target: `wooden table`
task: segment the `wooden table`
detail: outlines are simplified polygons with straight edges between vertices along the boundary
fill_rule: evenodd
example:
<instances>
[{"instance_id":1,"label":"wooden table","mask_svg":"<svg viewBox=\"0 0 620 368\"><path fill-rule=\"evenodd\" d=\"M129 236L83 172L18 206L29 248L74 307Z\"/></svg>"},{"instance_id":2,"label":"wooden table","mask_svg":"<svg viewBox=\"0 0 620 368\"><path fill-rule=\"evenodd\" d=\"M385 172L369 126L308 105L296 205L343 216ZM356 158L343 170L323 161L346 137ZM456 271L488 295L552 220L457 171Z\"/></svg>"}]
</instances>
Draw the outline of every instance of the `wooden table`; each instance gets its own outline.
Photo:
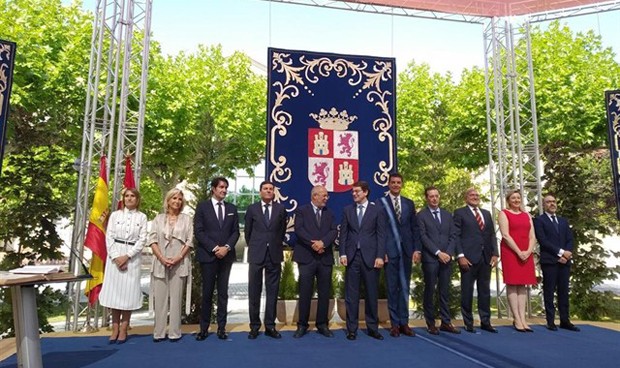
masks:
<instances>
[{"instance_id":1,"label":"wooden table","mask_svg":"<svg viewBox=\"0 0 620 368\"><path fill-rule=\"evenodd\" d=\"M18 363L17 367L32 368L38 368L43 367L40 343L38 315L37 316L36 293L35 286L53 283L73 282L92 278L92 275L80 275L76 276L70 273L63 272L48 274L15 274L5 271L0 271L0 287L11 287L13 314L16 340Z\"/></svg>"}]
</instances>

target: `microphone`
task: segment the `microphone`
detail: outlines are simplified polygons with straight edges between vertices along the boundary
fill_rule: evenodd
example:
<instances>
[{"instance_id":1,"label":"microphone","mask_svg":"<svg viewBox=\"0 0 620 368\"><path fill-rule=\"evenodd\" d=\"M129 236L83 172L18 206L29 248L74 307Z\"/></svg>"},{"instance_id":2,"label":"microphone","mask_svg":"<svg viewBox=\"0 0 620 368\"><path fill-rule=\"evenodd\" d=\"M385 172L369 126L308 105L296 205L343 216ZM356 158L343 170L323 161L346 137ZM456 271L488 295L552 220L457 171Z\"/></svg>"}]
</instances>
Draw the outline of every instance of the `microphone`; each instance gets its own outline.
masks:
<instances>
[{"instance_id":1,"label":"microphone","mask_svg":"<svg viewBox=\"0 0 620 368\"><path fill-rule=\"evenodd\" d=\"M72 256L79 261L79 262L84 272L84 274L88 276L87 278L92 278L92 276L89 271L81 257L79 255L73 247L68 246L63 240L62 244L70 250ZM72 260L70 257L70 264Z\"/></svg>"}]
</instances>

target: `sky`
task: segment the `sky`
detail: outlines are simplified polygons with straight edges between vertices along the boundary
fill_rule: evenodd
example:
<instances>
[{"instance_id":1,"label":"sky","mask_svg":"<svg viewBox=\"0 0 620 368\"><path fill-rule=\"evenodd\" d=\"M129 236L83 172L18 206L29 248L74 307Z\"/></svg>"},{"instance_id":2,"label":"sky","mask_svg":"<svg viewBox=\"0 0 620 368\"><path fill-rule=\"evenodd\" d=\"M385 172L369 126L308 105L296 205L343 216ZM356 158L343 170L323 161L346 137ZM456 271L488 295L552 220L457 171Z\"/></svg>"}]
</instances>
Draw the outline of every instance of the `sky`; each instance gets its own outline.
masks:
<instances>
[{"instance_id":1,"label":"sky","mask_svg":"<svg viewBox=\"0 0 620 368\"><path fill-rule=\"evenodd\" d=\"M244 52L260 63L266 64L268 47L348 54L395 57L397 61L397 71L403 71L411 61L428 63L433 71L443 73L449 72L458 77L464 68L484 67L483 25L397 16L374 14L256 0L153 0L152 26L153 38L162 45L162 50L168 54L175 54L181 51L192 52L201 44L208 45L221 44L225 53L229 54L236 50ZM601 35L604 45L613 48L620 62L620 10L592 15L568 18L561 21L576 31L592 30ZM85 8L95 9L95 0L84 0Z\"/></svg>"}]
</instances>

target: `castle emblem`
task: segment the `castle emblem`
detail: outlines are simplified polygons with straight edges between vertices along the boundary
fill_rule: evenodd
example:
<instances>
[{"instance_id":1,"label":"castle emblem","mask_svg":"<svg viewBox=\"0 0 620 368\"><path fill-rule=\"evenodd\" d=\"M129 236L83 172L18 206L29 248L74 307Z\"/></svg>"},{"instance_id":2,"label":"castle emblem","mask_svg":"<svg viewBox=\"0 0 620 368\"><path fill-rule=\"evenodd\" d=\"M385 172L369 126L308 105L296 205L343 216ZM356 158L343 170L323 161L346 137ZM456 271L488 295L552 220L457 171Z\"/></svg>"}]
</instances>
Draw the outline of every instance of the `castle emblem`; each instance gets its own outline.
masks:
<instances>
[{"instance_id":1,"label":"castle emblem","mask_svg":"<svg viewBox=\"0 0 620 368\"><path fill-rule=\"evenodd\" d=\"M310 128L308 132L308 178L312 185L324 185L329 192L343 192L349 190L351 185L359 178L359 162L358 131L347 130L350 124L357 120L357 116L349 115L346 110L340 111L333 107L328 111L321 109L318 114L312 113L308 115L317 122L320 128Z\"/></svg>"}]
</instances>

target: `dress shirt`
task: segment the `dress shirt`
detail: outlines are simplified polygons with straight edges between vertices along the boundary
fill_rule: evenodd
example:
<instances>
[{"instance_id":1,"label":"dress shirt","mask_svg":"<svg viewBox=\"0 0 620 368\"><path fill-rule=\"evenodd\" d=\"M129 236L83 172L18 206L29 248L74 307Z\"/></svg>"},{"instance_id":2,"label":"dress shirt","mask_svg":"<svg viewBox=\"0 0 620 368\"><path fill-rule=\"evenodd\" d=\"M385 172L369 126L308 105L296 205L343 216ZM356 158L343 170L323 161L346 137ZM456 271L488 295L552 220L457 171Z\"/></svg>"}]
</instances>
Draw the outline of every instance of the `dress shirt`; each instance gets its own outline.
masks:
<instances>
[{"instance_id":1,"label":"dress shirt","mask_svg":"<svg viewBox=\"0 0 620 368\"><path fill-rule=\"evenodd\" d=\"M429 212L430 210L432 217L433 215L433 219L435 219L435 210L437 213L437 218L440 224L441 224L441 212L439 207L438 207L434 209L432 207L428 206ZM435 256L438 256L441 251L442 250L438 250L435 252Z\"/></svg>"}]
</instances>

